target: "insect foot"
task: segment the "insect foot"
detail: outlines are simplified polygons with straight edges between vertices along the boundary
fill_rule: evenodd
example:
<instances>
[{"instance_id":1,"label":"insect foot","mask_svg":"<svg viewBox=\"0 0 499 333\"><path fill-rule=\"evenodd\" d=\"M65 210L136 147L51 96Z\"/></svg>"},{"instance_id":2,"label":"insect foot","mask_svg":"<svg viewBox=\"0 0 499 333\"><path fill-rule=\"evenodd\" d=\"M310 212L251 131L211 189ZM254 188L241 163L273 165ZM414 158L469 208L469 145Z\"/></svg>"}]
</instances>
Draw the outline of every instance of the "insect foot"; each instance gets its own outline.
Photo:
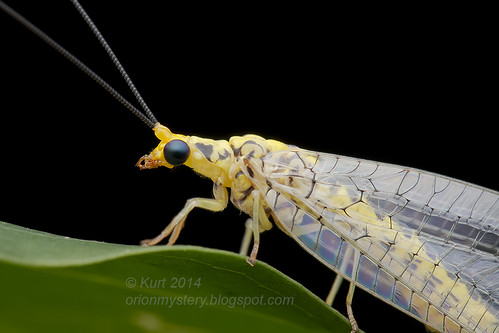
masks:
<instances>
[{"instance_id":1,"label":"insect foot","mask_svg":"<svg viewBox=\"0 0 499 333\"><path fill-rule=\"evenodd\" d=\"M152 241L154 240L150 239L147 239L140 241L140 245L143 246L151 246L155 244Z\"/></svg>"}]
</instances>

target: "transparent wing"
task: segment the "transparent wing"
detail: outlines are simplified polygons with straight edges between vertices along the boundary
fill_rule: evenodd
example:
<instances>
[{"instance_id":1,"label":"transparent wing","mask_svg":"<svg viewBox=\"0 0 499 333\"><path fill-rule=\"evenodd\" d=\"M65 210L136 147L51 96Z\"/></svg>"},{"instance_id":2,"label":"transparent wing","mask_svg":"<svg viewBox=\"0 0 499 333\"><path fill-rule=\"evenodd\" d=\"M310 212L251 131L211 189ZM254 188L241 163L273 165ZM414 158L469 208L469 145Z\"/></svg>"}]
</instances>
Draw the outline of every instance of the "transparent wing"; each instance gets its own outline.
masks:
<instances>
[{"instance_id":1,"label":"transparent wing","mask_svg":"<svg viewBox=\"0 0 499 333\"><path fill-rule=\"evenodd\" d=\"M499 193L487 189L435 174L398 166L296 149L271 153L259 160L252 158L253 170L259 174L259 190L266 195L266 200L279 227L292 236L307 250L329 267L377 297L437 329L448 332L472 331L479 332L499 332ZM360 252L358 265L354 265L354 251ZM353 273L353 267L359 268Z\"/></svg>"}]
</instances>

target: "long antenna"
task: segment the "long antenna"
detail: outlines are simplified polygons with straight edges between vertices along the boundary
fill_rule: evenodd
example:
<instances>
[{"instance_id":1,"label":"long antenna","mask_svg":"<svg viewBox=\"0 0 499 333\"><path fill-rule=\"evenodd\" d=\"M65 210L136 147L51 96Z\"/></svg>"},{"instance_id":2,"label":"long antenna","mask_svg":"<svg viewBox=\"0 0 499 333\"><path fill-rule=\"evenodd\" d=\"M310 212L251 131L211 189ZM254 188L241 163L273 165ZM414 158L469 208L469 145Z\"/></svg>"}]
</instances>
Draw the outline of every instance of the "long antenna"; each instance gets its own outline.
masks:
<instances>
[{"instance_id":1,"label":"long antenna","mask_svg":"<svg viewBox=\"0 0 499 333\"><path fill-rule=\"evenodd\" d=\"M150 120L154 123L158 123L158 122L152 112L143 99L130 78L116 56L100 32L97 27L83 8L77 0L70 0L76 8L87 23L92 31L95 35L119 71L138 101L141 106L146 113Z\"/></svg>"},{"instance_id":2,"label":"long antenna","mask_svg":"<svg viewBox=\"0 0 499 333\"><path fill-rule=\"evenodd\" d=\"M75 56L59 44L24 17L0 0L0 8L6 13L25 27L62 55L95 81L148 126L153 129L158 122L140 95L122 66L97 28L80 5L77 0L71 0L99 40L107 52L141 105L147 116L140 111L120 94L109 84Z\"/></svg>"}]
</instances>

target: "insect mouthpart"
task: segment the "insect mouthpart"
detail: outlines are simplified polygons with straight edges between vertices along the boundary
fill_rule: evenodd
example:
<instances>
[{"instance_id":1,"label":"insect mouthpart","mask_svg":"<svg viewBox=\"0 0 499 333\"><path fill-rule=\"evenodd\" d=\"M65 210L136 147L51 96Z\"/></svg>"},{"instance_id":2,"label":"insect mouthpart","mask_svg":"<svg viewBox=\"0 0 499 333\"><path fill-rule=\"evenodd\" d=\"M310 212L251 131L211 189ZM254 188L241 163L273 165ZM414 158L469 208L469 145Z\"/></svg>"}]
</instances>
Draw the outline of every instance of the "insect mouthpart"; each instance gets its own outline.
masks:
<instances>
[{"instance_id":1,"label":"insect mouthpart","mask_svg":"<svg viewBox=\"0 0 499 333\"><path fill-rule=\"evenodd\" d=\"M149 157L151 156L149 155L145 155L140 158L136 164L136 166L140 168L140 170L151 169L156 168L161 166L165 166L171 168L171 166L164 162L164 161Z\"/></svg>"}]
</instances>

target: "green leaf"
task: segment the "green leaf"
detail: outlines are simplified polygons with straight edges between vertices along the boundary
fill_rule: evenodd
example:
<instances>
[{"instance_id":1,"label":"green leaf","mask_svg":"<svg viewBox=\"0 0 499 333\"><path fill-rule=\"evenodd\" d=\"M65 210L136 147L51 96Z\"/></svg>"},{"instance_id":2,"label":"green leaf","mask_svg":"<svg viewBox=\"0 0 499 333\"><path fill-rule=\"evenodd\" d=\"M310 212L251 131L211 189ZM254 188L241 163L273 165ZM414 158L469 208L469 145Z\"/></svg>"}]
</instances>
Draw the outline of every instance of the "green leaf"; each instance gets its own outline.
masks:
<instances>
[{"instance_id":1,"label":"green leaf","mask_svg":"<svg viewBox=\"0 0 499 333\"><path fill-rule=\"evenodd\" d=\"M252 267L245 262L245 258L233 253L191 246L165 246L145 247L121 245L71 239L0 222L0 332L7 332L252 332L350 332L350 326L347 320L299 284L261 261Z\"/></svg>"}]
</instances>

